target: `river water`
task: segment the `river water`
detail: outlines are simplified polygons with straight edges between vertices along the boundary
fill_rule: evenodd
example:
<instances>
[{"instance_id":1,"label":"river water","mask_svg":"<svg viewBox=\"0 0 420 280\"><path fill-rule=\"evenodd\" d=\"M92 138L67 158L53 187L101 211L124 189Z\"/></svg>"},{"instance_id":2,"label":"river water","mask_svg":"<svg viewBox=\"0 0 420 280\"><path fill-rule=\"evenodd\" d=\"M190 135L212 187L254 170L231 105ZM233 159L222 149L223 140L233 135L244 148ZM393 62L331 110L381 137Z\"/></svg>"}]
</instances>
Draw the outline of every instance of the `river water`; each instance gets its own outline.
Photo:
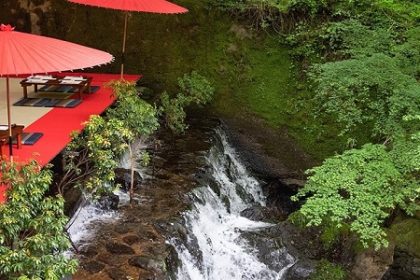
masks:
<instances>
[{"instance_id":1,"label":"river water","mask_svg":"<svg viewBox=\"0 0 420 280\"><path fill-rule=\"evenodd\" d=\"M100 279L105 273L115 278L116 276L129 279L216 280L277 280L286 279L297 259L289 253L282 243L282 236L278 232L270 233L276 225L264 222L251 220L240 215L245 210L265 206L266 200L260 183L243 165L235 150L230 144L223 129L205 128L201 129L191 128L184 137L163 136L164 148L160 153L156 174L148 169L139 169L144 181L138 193L138 203L129 208L127 194L119 191L121 205L117 211L103 210L95 204L86 204L81 207L71 223L69 233L76 246L86 253L81 260L81 269L73 279ZM115 250L108 245L115 244L122 246L131 246L133 253L116 255ZM140 263L142 270L132 269L134 254L147 261ZM126 243L126 237L136 237L137 243ZM122 158L121 167L129 168L127 158ZM170 255L177 261L171 261L167 258L170 245L175 250L170 250ZM161 235L156 232L156 228L163 230ZM187 194L190 199L185 200Z\"/></svg>"},{"instance_id":2,"label":"river water","mask_svg":"<svg viewBox=\"0 0 420 280\"><path fill-rule=\"evenodd\" d=\"M223 130L217 129L215 140L206 158L208 164L207 173L201 181L201 187L195 189L190 195L193 202L191 209L183 213L184 222L188 232L187 239L173 238L168 241L175 247L180 263L175 274L175 279L184 280L217 280L222 279L237 280L247 280L284 279L286 271L295 263L294 257L289 254L284 247L279 249L274 249L264 258L265 263L257 257L262 254L243 236L245 232L257 232L273 225L271 224L250 220L239 215L242 211L254 205L265 206L265 199L259 181L250 175L236 154L235 150L231 147Z\"/></svg>"}]
</instances>

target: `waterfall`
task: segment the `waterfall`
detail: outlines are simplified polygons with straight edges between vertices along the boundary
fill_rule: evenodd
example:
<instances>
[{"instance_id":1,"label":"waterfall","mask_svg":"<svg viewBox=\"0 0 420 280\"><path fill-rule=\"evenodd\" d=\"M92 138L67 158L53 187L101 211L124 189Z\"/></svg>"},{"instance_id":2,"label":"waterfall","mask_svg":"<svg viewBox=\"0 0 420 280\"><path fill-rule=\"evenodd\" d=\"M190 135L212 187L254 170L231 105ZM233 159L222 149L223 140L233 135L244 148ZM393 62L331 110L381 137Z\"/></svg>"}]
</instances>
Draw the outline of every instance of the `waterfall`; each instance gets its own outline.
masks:
<instances>
[{"instance_id":1,"label":"waterfall","mask_svg":"<svg viewBox=\"0 0 420 280\"><path fill-rule=\"evenodd\" d=\"M261 280L276 279L281 280L288 269L295 263L295 259L284 248L278 249L274 248L269 257L274 259L275 265L270 265L262 262L258 257L258 252L243 236L243 232L257 232L273 225L268 223L252 221L239 215L241 211L257 204L265 206L265 199L259 182L247 172L246 168L242 165L234 150L229 144L226 136L222 130L218 129L215 143L207 154L208 174L201 182L201 186L191 193L193 204L191 210L186 211L183 216L188 233L185 239L172 237L168 242L174 246L177 253L180 264L175 274L175 278L179 280L217 280L222 279L237 280Z\"/></svg>"}]
</instances>

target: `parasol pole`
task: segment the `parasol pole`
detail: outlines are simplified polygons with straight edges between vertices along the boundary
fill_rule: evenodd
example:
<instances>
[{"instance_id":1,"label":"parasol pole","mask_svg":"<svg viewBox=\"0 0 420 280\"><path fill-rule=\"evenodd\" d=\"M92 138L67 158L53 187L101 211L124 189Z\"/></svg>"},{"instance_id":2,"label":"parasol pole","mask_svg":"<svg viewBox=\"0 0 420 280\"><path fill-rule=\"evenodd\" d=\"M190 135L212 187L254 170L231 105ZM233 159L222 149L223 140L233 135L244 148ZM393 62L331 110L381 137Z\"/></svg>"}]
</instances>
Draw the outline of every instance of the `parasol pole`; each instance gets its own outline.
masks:
<instances>
[{"instance_id":1,"label":"parasol pole","mask_svg":"<svg viewBox=\"0 0 420 280\"><path fill-rule=\"evenodd\" d=\"M122 54L121 71L121 80L123 79L124 69L125 58L126 42L127 35L128 17L128 12L125 12L124 30L123 37Z\"/></svg>"},{"instance_id":2,"label":"parasol pole","mask_svg":"<svg viewBox=\"0 0 420 280\"><path fill-rule=\"evenodd\" d=\"M7 101L7 112L8 124L9 142L9 153L12 161L13 161L12 138L11 116L10 95L10 84L9 77L6 77L6 83Z\"/></svg>"}]
</instances>

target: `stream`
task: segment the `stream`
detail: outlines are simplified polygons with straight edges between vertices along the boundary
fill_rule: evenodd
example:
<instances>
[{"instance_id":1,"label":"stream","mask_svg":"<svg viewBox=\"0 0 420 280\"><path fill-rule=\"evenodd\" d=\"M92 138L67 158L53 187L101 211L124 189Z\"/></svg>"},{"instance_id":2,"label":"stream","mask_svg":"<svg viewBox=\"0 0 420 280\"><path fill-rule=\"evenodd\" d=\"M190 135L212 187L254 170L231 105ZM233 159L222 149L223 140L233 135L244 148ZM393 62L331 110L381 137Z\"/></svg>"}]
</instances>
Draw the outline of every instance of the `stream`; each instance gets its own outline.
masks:
<instances>
[{"instance_id":1,"label":"stream","mask_svg":"<svg viewBox=\"0 0 420 280\"><path fill-rule=\"evenodd\" d=\"M70 236L79 250L80 268L72 279L95 280L124 280L128 279L157 280L169 279L174 280L263 280L306 279L291 276L300 262L295 253L290 252L284 242L283 226L271 218L277 216L265 205L268 203L262 188L263 184L247 170L235 150L230 144L224 130L218 121L199 119L191 122L189 130L183 135L174 135L164 130L160 131L156 136L157 141L141 148L153 153L153 161L149 167L138 170L141 182L136 191L135 203L129 206L127 194L121 191L117 193L120 203L117 210L105 210L97 204L85 204L79 210L69 229ZM127 168L127 161L123 158L121 162L121 169ZM157 144L160 148L156 150L150 149ZM267 216L260 214L270 212Z\"/></svg>"},{"instance_id":2,"label":"stream","mask_svg":"<svg viewBox=\"0 0 420 280\"><path fill-rule=\"evenodd\" d=\"M171 238L168 242L175 247L180 263L174 278L183 280L252 279L258 280L271 279L279 280L284 279L285 273L295 262L294 257L287 253L284 248L275 249L264 258L266 263L258 258L259 253L257 247L251 245L243 235L244 232L257 232L261 229L265 229L272 226L272 224L250 220L240 215L242 211L254 205L265 206L265 199L259 182L249 174L237 156L234 149L230 146L224 131L220 128L216 130L215 140L206 158L208 166L205 179L200 182L201 186L193 190L190 195L193 202L191 210L184 212L183 217L188 233L186 240Z\"/></svg>"}]
</instances>

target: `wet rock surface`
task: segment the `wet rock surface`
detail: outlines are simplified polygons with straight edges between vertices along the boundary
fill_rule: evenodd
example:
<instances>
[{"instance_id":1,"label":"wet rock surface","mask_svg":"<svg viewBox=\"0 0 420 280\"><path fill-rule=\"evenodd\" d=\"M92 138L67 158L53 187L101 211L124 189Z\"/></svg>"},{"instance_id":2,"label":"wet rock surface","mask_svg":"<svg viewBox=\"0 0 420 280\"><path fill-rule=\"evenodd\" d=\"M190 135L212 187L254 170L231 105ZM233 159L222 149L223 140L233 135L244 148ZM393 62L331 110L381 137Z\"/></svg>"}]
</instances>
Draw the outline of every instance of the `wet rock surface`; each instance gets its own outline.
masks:
<instances>
[{"instance_id":1,"label":"wet rock surface","mask_svg":"<svg viewBox=\"0 0 420 280\"><path fill-rule=\"evenodd\" d=\"M243 217L247 218L254 221L259 221L271 223L274 223L286 220L287 218L287 214L280 209L278 208L273 208L265 207L260 205L256 205L241 211L240 215Z\"/></svg>"},{"instance_id":2,"label":"wet rock surface","mask_svg":"<svg viewBox=\"0 0 420 280\"><path fill-rule=\"evenodd\" d=\"M394 261L390 268L387 272L383 279L386 280L415 280L420 279L420 258L415 257L404 251L396 250L394 256Z\"/></svg>"},{"instance_id":3,"label":"wet rock surface","mask_svg":"<svg viewBox=\"0 0 420 280\"><path fill-rule=\"evenodd\" d=\"M135 251L130 246L123 244L115 242L111 242L113 243L106 244L106 248L109 253L119 255L131 255L135 254Z\"/></svg>"},{"instance_id":4,"label":"wet rock surface","mask_svg":"<svg viewBox=\"0 0 420 280\"><path fill-rule=\"evenodd\" d=\"M317 163L299 147L296 142L288 136L287 131L276 130L270 129L264 121L249 115L245 120L241 118L230 119L224 119L223 124L226 128L230 140L234 146L238 148L238 151L249 169L254 171L257 176L264 178L281 178L285 180L292 179L305 179L304 171Z\"/></svg>"},{"instance_id":5,"label":"wet rock surface","mask_svg":"<svg viewBox=\"0 0 420 280\"><path fill-rule=\"evenodd\" d=\"M101 196L98 201L98 205L101 209L106 210L116 210L118 209L119 199L118 195L112 194L114 193L110 193Z\"/></svg>"},{"instance_id":6,"label":"wet rock surface","mask_svg":"<svg viewBox=\"0 0 420 280\"><path fill-rule=\"evenodd\" d=\"M276 208L281 209L282 212L287 215L295 211L299 208L299 203L290 201L292 200L289 198L297 193L297 189L294 189L291 185L287 185L278 179L274 179L262 186L266 199L267 207L272 208Z\"/></svg>"},{"instance_id":7,"label":"wet rock surface","mask_svg":"<svg viewBox=\"0 0 420 280\"><path fill-rule=\"evenodd\" d=\"M289 260L287 248L284 246L282 238L280 235L272 234L273 232L269 229L263 230L243 232L242 236L248 241L252 248L256 248L257 250L256 255L260 261L268 266L271 270L275 271L279 271L289 263Z\"/></svg>"},{"instance_id":8,"label":"wet rock surface","mask_svg":"<svg viewBox=\"0 0 420 280\"><path fill-rule=\"evenodd\" d=\"M387 271L389 267L393 262L394 244L390 244L387 248L376 251L372 249L367 250L357 255L355 258L354 264L350 272L351 278L357 280L372 280L381 279Z\"/></svg>"},{"instance_id":9,"label":"wet rock surface","mask_svg":"<svg viewBox=\"0 0 420 280\"><path fill-rule=\"evenodd\" d=\"M111 279L115 280L138 279L166 279L169 273L166 269L168 261L176 263L176 259L173 255L173 249L165 243L166 237L172 234L186 235L186 230L179 221L180 215L188 206L189 201L187 194L197 186L197 179L195 175L205 164L204 157L210 146L214 128L218 125L217 121L207 121L191 120L190 129L183 135L176 136L166 131L159 132L157 136L158 142L158 149L149 151L153 156L151 164L144 172L144 177L136 192L136 203L132 206L120 202L118 211L120 218L112 222L100 223L96 226L95 239L81 246L79 259L81 264L78 272L74 275L73 279L93 280ZM137 177L137 182L141 181L141 177ZM126 174L122 169L120 174Z\"/></svg>"}]
</instances>

